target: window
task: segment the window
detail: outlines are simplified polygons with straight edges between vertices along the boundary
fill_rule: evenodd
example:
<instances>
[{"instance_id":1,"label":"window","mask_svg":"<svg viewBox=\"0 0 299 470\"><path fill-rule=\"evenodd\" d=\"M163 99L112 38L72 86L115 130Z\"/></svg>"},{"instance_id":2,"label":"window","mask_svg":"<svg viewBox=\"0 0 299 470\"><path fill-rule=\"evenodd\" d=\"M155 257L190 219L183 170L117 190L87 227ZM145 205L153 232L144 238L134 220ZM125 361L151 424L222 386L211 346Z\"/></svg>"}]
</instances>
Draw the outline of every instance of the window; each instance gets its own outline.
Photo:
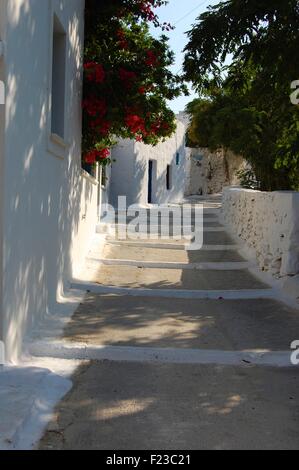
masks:
<instances>
[{"instance_id":1,"label":"window","mask_svg":"<svg viewBox=\"0 0 299 470\"><path fill-rule=\"evenodd\" d=\"M178 151L176 154L176 166L179 166L180 164L180 154Z\"/></svg>"},{"instance_id":2,"label":"window","mask_svg":"<svg viewBox=\"0 0 299 470\"><path fill-rule=\"evenodd\" d=\"M65 109L66 65L66 34L59 20L56 15L54 15L53 34L53 46L52 69L52 78L51 101L51 133L59 137L64 140L65 136Z\"/></svg>"},{"instance_id":3,"label":"window","mask_svg":"<svg viewBox=\"0 0 299 470\"><path fill-rule=\"evenodd\" d=\"M166 187L168 191L172 189L172 169L170 165L167 165L166 180Z\"/></svg>"}]
</instances>

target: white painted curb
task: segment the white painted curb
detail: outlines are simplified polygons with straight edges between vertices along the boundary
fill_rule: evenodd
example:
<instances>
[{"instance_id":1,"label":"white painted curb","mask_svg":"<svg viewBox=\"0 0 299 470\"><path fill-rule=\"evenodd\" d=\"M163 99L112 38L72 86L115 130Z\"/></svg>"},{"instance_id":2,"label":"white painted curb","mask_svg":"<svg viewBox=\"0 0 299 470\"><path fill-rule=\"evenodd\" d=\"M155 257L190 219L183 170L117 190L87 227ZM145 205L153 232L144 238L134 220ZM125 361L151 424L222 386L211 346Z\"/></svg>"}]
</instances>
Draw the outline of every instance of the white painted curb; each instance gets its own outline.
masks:
<instances>
[{"instance_id":1,"label":"white painted curb","mask_svg":"<svg viewBox=\"0 0 299 470\"><path fill-rule=\"evenodd\" d=\"M82 290L94 294L101 294L124 295L139 297L155 297L174 298L197 299L226 300L259 299L276 299L277 295L276 291L272 289L235 290L189 290L167 289L155 289L133 288L123 288L111 286L104 286L94 283L79 281L73 281L71 288Z\"/></svg>"},{"instance_id":2,"label":"white painted curb","mask_svg":"<svg viewBox=\"0 0 299 470\"><path fill-rule=\"evenodd\" d=\"M31 345L31 354L39 356L49 356L57 358L83 360L96 360L100 361L105 360L121 362L142 362L163 363L186 364L206 364L229 365L249 365L285 367L292 367L291 360L291 352L278 352L238 351L208 350L161 348L129 347L105 346L106 345L92 346L82 343L68 343L60 341L39 341Z\"/></svg>"},{"instance_id":3,"label":"white painted curb","mask_svg":"<svg viewBox=\"0 0 299 470\"><path fill-rule=\"evenodd\" d=\"M96 267L101 265L108 266L127 266L148 269L167 269L190 270L210 270L219 271L228 270L232 271L249 269L253 264L249 262L214 262L192 263L159 262L141 261L136 260L116 259L104 259L100 260L93 258L89 258L88 261Z\"/></svg>"},{"instance_id":4,"label":"white painted curb","mask_svg":"<svg viewBox=\"0 0 299 470\"><path fill-rule=\"evenodd\" d=\"M154 243L149 240L132 241L126 240L119 240L111 238L107 238L107 245L128 246L144 248L158 249L173 250L181 250L188 251L187 246L188 248L189 244L185 242L179 244L174 242L178 242L180 240L175 240L164 243ZM239 247L236 245L204 245L201 249L196 251L236 251Z\"/></svg>"}]
</instances>

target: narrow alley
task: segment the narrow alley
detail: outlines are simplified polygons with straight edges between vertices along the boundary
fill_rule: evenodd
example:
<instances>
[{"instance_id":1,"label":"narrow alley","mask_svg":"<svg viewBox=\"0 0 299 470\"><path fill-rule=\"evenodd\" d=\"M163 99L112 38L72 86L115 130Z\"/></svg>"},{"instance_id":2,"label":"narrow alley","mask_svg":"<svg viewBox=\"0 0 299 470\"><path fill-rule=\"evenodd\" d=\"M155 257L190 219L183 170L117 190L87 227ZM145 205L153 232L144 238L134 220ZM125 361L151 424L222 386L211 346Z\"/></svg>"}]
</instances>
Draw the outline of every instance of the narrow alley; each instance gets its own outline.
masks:
<instances>
[{"instance_id":1,"label":"narrow alley","mask_svg":"<svg viewBox=\"0 0 299 470\"><path fill-rule=\"evenodd\" d=\"M83 361L73 378L73 388L57 407L54 418L40 443L40 449L168 449L297 449L299 444L298 369L291 367L289 347L299 326L299 319L296 311L280 302L273 289L250 273L251 263L239 255L239 247L226 231L219 218L221 207L220 199L206 199L204 207L204 245L202 251L186 252L182 241L118 241L109 236L103 259L99 259L96 245L89 255L89 264L85 280L79 280L72 287L89 290L85 299L65 328L63 342L57 348L57 357L72 357Z\"/></svg>"}]
</instances>

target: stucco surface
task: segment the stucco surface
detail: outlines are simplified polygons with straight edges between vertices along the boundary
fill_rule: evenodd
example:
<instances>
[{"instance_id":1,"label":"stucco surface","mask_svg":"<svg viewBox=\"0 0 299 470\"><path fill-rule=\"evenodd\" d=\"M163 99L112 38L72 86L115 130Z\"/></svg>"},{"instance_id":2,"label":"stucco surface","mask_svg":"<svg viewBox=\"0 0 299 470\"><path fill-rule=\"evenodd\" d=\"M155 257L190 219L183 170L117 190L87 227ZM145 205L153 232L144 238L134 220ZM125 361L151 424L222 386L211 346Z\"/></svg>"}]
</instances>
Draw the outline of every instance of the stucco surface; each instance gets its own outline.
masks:
<instances>
[{"instance_id":1,"label":"stucco surface","mask_svg":"<svg viewBox=\"0 0 299 470\"><path fill-rule=\"evenodd\" d=\"M97 187L81 174L81 120L83 21L84 0L16 0L5 3L7 7L4 64L5 82L7 91L5 113L5 137L4 150L1 156L0 172L4 179L4 184L1 188L5 198L0 197L3 208L2 232L3 240L3 294L1 307L3 332L8 360L18 361L24 337L44 316L56 312L63 299L64 286L82 264L97 221ZM65 86L66 110L65 149L55 146L50 138L51 124L51 109L50 104L52 49L53 35L52 28L54 12L58 17L67 34L66 87Z\"/></svg>"},{"instance_id":2,"label":"stucco surface","mask_svg":"<svg viewBox=\"0 0 299 470\"><path fill-rule=\"evenodd\" d=\"M147 205L148 201L148 169L149 161L152 160L154 165L153 174L153 181L152 204L162 204L170 202L181 202L184 196L185 187L186 165L186 156L185 139L186 125L177 119L177 130L175 135L154 147L145 144L127 140L121 140L117 146L112 150L112 156L115 161L112 167L110 203L116 207L118 196L126 196L128 205L136 204ZM166 175L167 165L171 165L172 177L171 189L167 191L166 184ZM180 156L180 161L178 166L175 158L178 152Z\"/></svg>"},{"instance_id":3,"label":"stucco surface","mask_svg":"<svg viewBox=\"0 0 299 470\"><path fill-rule=\"evenodd\" d=\"M276 192L270 193L234 188L226 188L223 194L223 219L231 227L232 231L246 243L251 248L255 250L257 260L261 269L268 271L275 275L285 276L299 274L299 193L293 192Z\"/></svg>"}]
</instances>

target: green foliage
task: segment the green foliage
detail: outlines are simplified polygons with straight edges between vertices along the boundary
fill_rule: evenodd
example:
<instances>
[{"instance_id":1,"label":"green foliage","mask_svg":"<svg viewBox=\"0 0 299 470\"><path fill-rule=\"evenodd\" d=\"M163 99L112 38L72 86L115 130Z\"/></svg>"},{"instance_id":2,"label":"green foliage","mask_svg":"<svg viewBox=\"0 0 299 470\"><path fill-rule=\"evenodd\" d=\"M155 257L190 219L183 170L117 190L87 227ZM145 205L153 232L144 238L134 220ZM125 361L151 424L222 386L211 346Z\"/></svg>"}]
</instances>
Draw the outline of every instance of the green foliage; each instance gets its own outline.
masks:
<instances>
[{"instance_id":1,"label":"green foliage","mask_svg":"<svg viewBox=\"0 0 299 470\"><path fill-rule=\"evenodd\" d=\"M199 18L198 22L189 33L189 43L186 48L186 54L184 66L185 77L192 82L202 97L188 107L193 119L189 132L189 139L199 145L205 145L213 149L222 146L244 156L251 164L261 185L261 190L299 189L299 109L290 102L291 82L297 78L299 73L299 2L295 0L229 0L212 7Z\"/></svg>"},{"instance_id":2,"label":"green foliage","mask_svg":"<svg viewBox=\"0 0 299 470\"><path fill-rule=\"evenodd\" d=\"M185 92L186 88L179 77L171 73L169 67L174 63L174 55L169 49L167 36L163 35L157 40L150 34L148 23L152 22L157 26L161 26L152 9L168 2L157 0L114 0L107 2L101 2L97 0L86 0L85 43L85 70L83 112L83 148L84 160L88 165L98 161L103 164L107 163L108 151L118 137L135 139L148 144L154 145L172 135L176 127L175 115L169 108L167 102ZM161 29L169 29L170 25L164 24Z\"/></svg>"},{"instance_id":3,"label":"green foliage","mask_svg":"<svg viewBox=\"0 0 299 470\"><path fill-rule=\"evenodd\" d=\"M256 179L256 177L254 173L251 169L242 169L237 172L237 177L238 177L240 181L240 185L244 188L248 189L259 190L260 188L260 184Z\"/></svg>"}]
</instances>

